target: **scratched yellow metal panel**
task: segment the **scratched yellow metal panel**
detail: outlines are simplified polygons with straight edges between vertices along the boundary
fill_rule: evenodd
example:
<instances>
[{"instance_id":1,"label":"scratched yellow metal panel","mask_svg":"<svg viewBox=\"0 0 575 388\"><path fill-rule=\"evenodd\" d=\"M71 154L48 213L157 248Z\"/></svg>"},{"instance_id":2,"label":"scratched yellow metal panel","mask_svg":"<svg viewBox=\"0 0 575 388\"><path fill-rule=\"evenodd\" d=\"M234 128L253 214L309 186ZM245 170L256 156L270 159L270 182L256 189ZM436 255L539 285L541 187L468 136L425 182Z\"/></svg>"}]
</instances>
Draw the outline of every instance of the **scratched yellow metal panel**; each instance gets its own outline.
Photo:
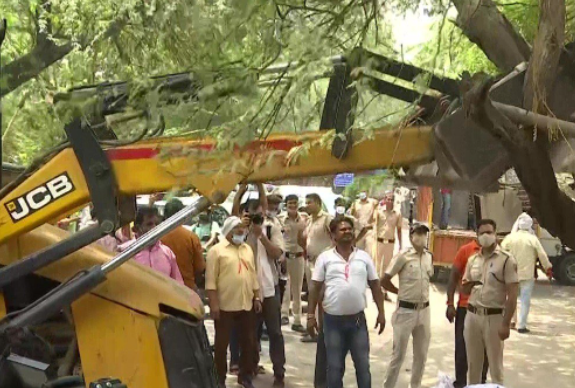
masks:
<instances>
[{"instance_id":1,"label":"scratched yellow metal panel","mask_svg":"<svg viewBox=\"0 0 575 388\"><path fill-rule=\"evenodd\" d=\"M109 274L106 281L91 291L95 294L142 312L159 317L160 313L159 308L160 303L188 313L200 319L204 316L203 304L196 293L172 279L158 272L134 262L130 261ZM0 265L8 265L27 255L53 245L66 237L69 233L51 225L44 225L4 244L0 245ZM36 274L62 283L81 270L87 269L96 265L100 266L110 260L113 255L97 245L93 245L84 248L36 272Z\"/></svg>"},{"instance_id":2,"label":"scratched yellow metal panel","mask_svg":"<svg viewBox=\"0 0 575 388\"><path fill-rule=\"evenodd\" d=\"M333 139L326 139L326 132L310 132L298 135L274 135L261 142L254 142L234 151L218 151L211 139L195 141L178 138L139 142L133 145L106 150L117 180L119 191L127 195L144 194L169 190L174 187L192 185L209 198L215 200L218 193L222 201L239 181L262 182L299 177L320 176L345 172L358 172L391 167L410 166L430 161L433 156L432 145L432 131L430 127L407 127L400 129L384 129L375 131L370 138L355 144L345 159L339 160L332 156L330 145ZM72 150L68 149L60 153L0 202L0 243L17 236L89 202L89 194L84 177ZM19 197L66 172L74 185L74 191L56 200L20 221L14 222L7 211Z\"/></svg>"},{"instance_id":3,"label":"scratched yellow metal panel","mask_svg":"<svg viewBox=\"0 0 575 388\"><path fill-rule=\"evenodd\" d=\"M144 315L112 302L89 294L73 304L72 308L84 376L87 383L106 377L113 377L118 378L129 387L146 388L168 388L166 375L157 330L157 318Z\"/></svg>"},{"instance_id":4,"label":"scratched yellow metal panel","mask_svg":"<svg viewBox=\"0 0 575 388\"><path fill-rule=\"evenodd\" d=\"M0 293L0 319L4 317L5 316L7 312L6 308L5 301L4 297L2 293Z\"/></svg>"},{"instance_id":5,"label":"scratched yellow metal panel","mask_svg":"<svg viewBox=\"0 0 575 388\"><path fill-rule=\"evenodd\" d=\"M400 130L386 129L375 131L372 138L355 144L345 159L339 160L331 156L331 142L325 142L325 132L310 132L303 135L273 135L261 143L261 148L252 147L248 150L222 151L205 147L211 145L210 140L198 141L182 140L177 138L143 142L120 149L122 151L148 149L156 150L158 156L153 158L113 160L112 164L118 180L120 191L127 194L134 194L155 191L162 187L168 188L192 184L210 198L217 190L227 194L240 180L255 181L274 181L296 177L320 176L344 172L358 172L391 167L409 166L430 161L433 157L432 140L432 131L430 127L408 127ZM273 144L293 146L287 150L274 148Z\"/></svg>"}]
</instances>

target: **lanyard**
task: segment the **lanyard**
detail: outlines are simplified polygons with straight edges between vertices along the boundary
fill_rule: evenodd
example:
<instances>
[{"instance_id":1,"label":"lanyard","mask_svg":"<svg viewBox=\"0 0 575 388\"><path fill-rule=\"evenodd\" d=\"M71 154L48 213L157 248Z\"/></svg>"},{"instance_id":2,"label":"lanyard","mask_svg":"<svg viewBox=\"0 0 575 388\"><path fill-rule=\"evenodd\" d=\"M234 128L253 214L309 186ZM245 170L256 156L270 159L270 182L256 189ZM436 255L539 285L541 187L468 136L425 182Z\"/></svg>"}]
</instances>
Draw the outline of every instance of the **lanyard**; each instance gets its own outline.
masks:
<instances>
[{"instance_id":1,"label":"lanyard","mask_svg":"<svg viewBox=\"0 0 575 388\"><path fill-rule=\"evenodd\" d=\"M242 264L244 268L245 267L246 270L248 270L248 267L246 263L240 258L238 264L238 273L239 275L242 271Z\"/></svg>"}]
</instances>

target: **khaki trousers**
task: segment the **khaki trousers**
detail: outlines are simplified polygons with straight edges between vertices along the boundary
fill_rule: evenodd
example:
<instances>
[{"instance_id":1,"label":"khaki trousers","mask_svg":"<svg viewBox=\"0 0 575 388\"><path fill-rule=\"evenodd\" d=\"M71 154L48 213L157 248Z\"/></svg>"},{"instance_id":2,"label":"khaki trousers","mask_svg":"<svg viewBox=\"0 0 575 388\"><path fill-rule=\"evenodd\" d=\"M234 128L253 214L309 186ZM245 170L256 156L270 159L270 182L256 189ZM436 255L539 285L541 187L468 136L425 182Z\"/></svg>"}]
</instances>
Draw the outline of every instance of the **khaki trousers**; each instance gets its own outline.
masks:
<instances>
[{"instance_id":1,"label":"khaki trousers","mask_svg":"<svg viewBox=\"0 0 575 388\"><path fill-rule=\"evenodd\" d=\"M431 337L430 322L430 307L420 310L413 310L402 308L398 308L394 313L392 317L393 335L393 351L391 360L384 383L384 388L393 388L396 386L400 371L405 358L410 337L413 336L413 362L410 388L420 388L426 362Z\"/></svg>"},{"instance_id":2,"label":"khaki trousers","mask_svg":"<svg viewBox=\"0 0 575 388\"><path fill-rule=\"evenodd\" d=\"M309 292L312 280L312 275L314 270L316 257L315 259L314 257L313 262L311 259L305 260L305 264L304 269L305 277L307 284L308 288L308 292Z\"/></svg>"},{"instance_id":3,"label":"khaki trousers","mask_svg":"<svg viewBox=\"0 0 575 388\"><path fill-rule=\"evenodd\" d=\"M369 253L371 253L372 245L375 239L374 238L373 231L369 230L364 236L364 237L356 242L356 247Z\"/></svg>"},{"instance_id":4,"label":"khaki trousers","mask_svg":"<svg viewBox=\"0 0 575 388\"><path fill-rule=\"evenodd\" d=\"M289 317L290 301L293 301L292 311L293 311L295 325L301 325L301 315L302 311L301 304L301 295L303 284L305 265L306 267L304 256L294 258L286 258L286 262L288 275L288 280L283 297L282 306L282 317Z\"/></svg>"},{"instance_id":5,"label":"khaki trousers","mask_svg":"<svg viewBox=\"0 0 575 388\"><path fill-rule=\"evenodd\" d=\"M503 321L503 314L491 315L478 315L469 311L465 321L464 334L467 352L468 366L468 385L481 384L484 359L485 352L488 359L492 383L503 385L503 356L504 342L500 340L498 333Z\"/></svg>"},{"instance_id":6,"label":"khaki trousers","mask_svg":"<svg viewBox=\"0 0 575 388\"><path fill-rule=\"evenodd\" d=\"M377 255L375 261L376 269L381 279L385 273L385 272L393 257L395 243L384 243L378 242L377 251Z\"/></svg>"}]
</instances>

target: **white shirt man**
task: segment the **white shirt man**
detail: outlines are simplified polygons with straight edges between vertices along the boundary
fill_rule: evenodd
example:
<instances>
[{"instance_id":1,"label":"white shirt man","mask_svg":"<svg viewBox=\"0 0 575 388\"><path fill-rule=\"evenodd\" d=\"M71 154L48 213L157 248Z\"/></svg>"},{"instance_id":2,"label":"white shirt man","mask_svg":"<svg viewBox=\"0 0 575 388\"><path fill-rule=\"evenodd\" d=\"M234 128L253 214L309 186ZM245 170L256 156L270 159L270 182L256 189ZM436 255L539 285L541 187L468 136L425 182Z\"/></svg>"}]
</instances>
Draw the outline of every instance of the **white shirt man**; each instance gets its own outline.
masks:
<instances>
[{"instance_id":1,"label":"white shirt man","mask_svg":"<svg viewBox=\"0 0 575 388\"><path fill-rule=\"evenodd\" d=\"M331 388L343 388L343 381L346 354L350 351L355 365L358 388L371 388L371 377L369 365L369 339L364 312L366 307L365 288L370 287L379 312L376 325L382 334L385 324L385 317L383 303L383 296L375 267L369 254L354 247L353 222L347 218L330 221L330 229L336 246L319 255L314 270L309 302L308 321L308 331L314 335L317 328L315 312L320 296L320 291L325 285L325 292L322 302L324 310L323 329L327 359L327 386Z\"/></svg>"},{"instance_id":2,"label":"white shirt man","mask_svg":"<svg viewBox=\"0 0 575 388\"><path fill-rule=\"evenodd\" d=\"M501 247L512 255L517 262L519 285L520 310L518 326L518 332L523 334L529 332L527 325L527 320L529 312L532 293L535 283L535 279L534 274L538 258L547 272L548 277L551 277L552 265L542 245L539 240L533 233L533 219L524 212L517 221L517 231L511 233L502 242ZM517 308L515 311L514 321L517 322Z\"/></svg>"},{"instance_id":3,"label":"white shirt man","mask_svg":"<svg viewBox=\"0 0 575 388\"><path fill-rule=\"evenodd\" d=\"M365 291L368 285L368 281L378 280L379 278L373 261L368 253L362 250L355 248L348 261L347 261L339 254L335 248L331 248L320 255L317 260L312 279L316 281L320 281L325 283L325 292L322 304L325 312L332 315L353 315L364 311L367 306Z\"/></svg>"}]
</instances>

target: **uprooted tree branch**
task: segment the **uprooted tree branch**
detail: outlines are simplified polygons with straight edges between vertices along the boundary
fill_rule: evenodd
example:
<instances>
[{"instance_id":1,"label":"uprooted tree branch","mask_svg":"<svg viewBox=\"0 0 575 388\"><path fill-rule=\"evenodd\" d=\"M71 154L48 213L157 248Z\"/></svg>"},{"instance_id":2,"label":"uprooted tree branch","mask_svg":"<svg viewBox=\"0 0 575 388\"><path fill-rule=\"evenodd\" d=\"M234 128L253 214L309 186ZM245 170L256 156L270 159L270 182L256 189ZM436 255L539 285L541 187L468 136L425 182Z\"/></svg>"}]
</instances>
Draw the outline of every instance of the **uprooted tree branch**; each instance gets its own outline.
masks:
<instances>
[{"instance_id":1,"label":"uprooted tree branch","mask_svg":"<svg viewBox=\"0 0 575 388\"><path fill-rule=\"evenodd\" d=\"M492 79L480 79L469 85L464 97L467 115L481 127L499 139L510 157L511 162L529 198L542 226L571 248L575 248L575 202L559 189L549 154L551 142L549 136L539 128L521 126L516 124L494 106L489 97L489 91L493 83ZM540 0L540 17L537 36L534 43L523 91L523 108L539 113L553 115L547 102L552 94L557 75L565 37L565 0ZM484 51L489 58L504 72L521 63L527 54L525 41L513 29L499 12L491 0L457 1L453 1L460 13L458 20L463 32ZM489 20L497 23L482 23ZM493 36L498 36L498 40L492 40Z\"/></svg>"},{"instance_id":2,"label":"uprooted tree branch","mask_svg":"<svg viewBox=\"0 0 575 388\"><path fill-rule=\"evenodd\" d=\"M80 42L74 42L70 40L60 44L55 41L52 36L52 27L49 16L46 28L36 27L36 33L35 46L27 53L15 59L2 67L2 76L0 86L0 97L3 97L16 89L23 84L36 77L43 71L68 55L76 48L83 50L98 42L118 36L128 21L128 14L123 14L109 24L106 30L98 36L86 36L82 38ZM46 1L42 8L45 11L49 11L50 1Z\"/></svg>"}]
</instances>

